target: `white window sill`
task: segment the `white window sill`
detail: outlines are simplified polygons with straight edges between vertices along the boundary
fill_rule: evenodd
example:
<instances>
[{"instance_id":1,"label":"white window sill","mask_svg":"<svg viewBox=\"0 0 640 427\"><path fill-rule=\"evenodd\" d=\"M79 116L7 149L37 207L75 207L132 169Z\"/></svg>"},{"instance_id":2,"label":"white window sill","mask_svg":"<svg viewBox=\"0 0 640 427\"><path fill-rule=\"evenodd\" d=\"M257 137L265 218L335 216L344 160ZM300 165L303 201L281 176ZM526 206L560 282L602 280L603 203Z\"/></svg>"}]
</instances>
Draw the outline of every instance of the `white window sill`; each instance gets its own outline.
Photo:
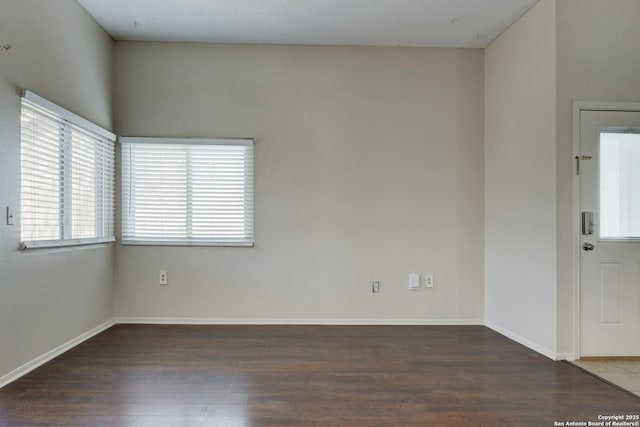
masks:
<instances>
[{"instance_id":1,"label":"white window sill","mask_svg":"<svg viewBox=\"0 0 640 427\"><path fill-rule=\"evenodd\" d=\"M120 243L125 246L163 246L186 247L253 247L255 242L204 242L206 241L198 242L190 242L178 241L174 242L168 241L152 241L122 240Z\"/></svg>"},{"instance_id":2,"label":"white window sill","mask_svg":"<svg viewBox=\"0 0 640 427\"><path fill-rule=\"evenodd\" d=\"M110 238L90 239L51 240L45 241L30 241L22 242L22 251L27 252L45 250L67 250L105 246L115 241L115 237Z\"/></svg>"}]
</instances>

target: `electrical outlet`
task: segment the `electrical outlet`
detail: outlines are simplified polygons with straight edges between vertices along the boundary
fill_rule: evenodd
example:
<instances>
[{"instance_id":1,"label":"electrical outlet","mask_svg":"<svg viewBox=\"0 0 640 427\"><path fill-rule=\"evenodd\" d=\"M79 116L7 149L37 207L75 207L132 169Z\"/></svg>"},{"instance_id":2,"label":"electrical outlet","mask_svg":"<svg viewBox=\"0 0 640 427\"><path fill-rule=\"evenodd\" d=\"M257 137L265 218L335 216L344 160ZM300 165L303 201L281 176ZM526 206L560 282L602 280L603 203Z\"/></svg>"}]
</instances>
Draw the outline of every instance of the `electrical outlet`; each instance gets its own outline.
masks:
<instances>
[{"instance_id":1,"label":"electrical outlet","mask_svg":"<svg viewBox=\"0 0 640 427\"><path fill-rule=\"evenodd\" d=\"M380 287L380 282L378 281L373 281L372 286L372 292L375 293L379 293Z\"/></svg>"},{"instance_id":2,"label":"electrical outlet","mask_svg":"<svg viewBox=\"0 0 640 427\"><path fill-rule=\"evenodd\" d=\"M159 284L162 285L168 285L168 272L166 271L160 271L159 274Z\"/></svg>"},{"instance_id":3,"label":"electrical outlet","mask_svg":"<svg viewBox=\"0 0 640 427\"><path fill-rule=\"evenodd\" d=\"M434 286L434 280L433 275L432 273L428 273L426 274L425 275L425 287L428 288L433 288Z\"/></svg>"}]
</instances>

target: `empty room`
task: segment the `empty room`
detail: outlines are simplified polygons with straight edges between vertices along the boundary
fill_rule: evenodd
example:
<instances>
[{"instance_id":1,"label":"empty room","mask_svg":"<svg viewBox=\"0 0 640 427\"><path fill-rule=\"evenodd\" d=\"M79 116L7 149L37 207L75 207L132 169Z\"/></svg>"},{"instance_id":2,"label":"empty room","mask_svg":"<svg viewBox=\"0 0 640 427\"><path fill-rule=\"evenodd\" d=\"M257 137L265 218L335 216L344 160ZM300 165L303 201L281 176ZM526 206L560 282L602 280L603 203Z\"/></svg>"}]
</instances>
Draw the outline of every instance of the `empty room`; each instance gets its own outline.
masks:
<instances>
[{"instance_id":1,"label":"empty room","mask_svg":"<svg viewBox=\"0 0 640 427\"><path fill-rule=\"evenodd\" d=\"M640 167L640 0L0 0L0 426L226 427L285 426L640 426Z\"/></svg>"}]
</instances>

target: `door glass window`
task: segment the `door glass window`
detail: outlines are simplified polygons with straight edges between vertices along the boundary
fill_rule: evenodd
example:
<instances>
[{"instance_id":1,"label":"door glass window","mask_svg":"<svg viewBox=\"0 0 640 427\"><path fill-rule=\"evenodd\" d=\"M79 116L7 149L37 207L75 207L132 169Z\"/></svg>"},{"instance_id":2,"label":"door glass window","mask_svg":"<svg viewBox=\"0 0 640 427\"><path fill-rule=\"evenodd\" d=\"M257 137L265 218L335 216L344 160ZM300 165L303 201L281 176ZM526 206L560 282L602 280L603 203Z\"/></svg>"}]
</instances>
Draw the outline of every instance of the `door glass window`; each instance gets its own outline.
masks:
<instances>
[{"instance_id":1,"label":"door glass window","mask_svg":"<svg viewBox=\"0 0 640 427\"><path fill-rule=\"evenodd\" d=\"M599 165L600 187L600 237L604 239L640 239L640 131L607 127L602 127L600 131Z\"/></svg>"}]
</instances>

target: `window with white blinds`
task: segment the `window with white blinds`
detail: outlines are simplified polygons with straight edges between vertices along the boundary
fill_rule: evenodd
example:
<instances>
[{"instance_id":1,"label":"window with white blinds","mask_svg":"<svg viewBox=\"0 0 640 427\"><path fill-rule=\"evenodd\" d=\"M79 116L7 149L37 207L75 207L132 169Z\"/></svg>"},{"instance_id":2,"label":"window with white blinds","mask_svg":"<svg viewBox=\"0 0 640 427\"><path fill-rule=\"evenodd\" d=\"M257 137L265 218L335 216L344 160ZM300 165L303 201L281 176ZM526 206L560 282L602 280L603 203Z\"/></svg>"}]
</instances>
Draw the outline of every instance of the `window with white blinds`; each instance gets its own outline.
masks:
<instances>
[{"instance_id":1,"label":"window with white blinds","mask_svg":"<svg viewBox=\"0 0 640 427\"><path fill-rule=\"evenodd\" d=\"M230 246L253 246L253 139L140 138L120 138L122 146L122 244Z\"/></svg>"},{"instance_id":2,"label":"window with white blinds","mask_svg":"<svg viewBox=\"0 0 640 427\"><path fill-rule=\"evenodd\" d=\"M21 127L21 236L24 248L51 247L100 243L114 240L115 184L115 135L29 91L24 91L22 99Z\"/></svg>"}]
</instances>

